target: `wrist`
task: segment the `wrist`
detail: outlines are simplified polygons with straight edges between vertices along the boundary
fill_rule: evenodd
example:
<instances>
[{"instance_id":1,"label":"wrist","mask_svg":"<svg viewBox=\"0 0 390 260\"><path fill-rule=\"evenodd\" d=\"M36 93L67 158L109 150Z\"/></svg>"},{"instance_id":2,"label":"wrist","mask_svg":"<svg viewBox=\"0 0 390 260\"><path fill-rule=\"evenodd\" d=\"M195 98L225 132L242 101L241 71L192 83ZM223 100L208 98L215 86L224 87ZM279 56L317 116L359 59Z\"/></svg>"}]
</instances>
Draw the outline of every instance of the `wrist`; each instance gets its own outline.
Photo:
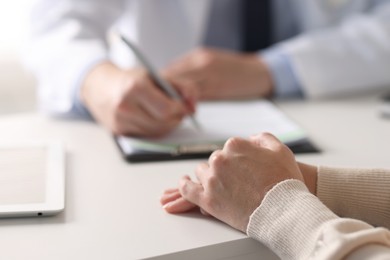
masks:
<instances>
[{"instance_id":1,"label":"wrist","mask_svg":"<svg viewBox=\"0 0 390 260\"><path fill-rule=\"evenodd\" d=\"M115 65L109 61L105 61L98 64L90 70L86 77L82 86L80 90L80 97L81 101L84 105L88 107L89 99L98 93L98 95L102 95L101 91L103 87L104 89L109 81L108 85L113 85L118 79L122 78L123 71Z\"/></svg>"},{"instance_id":2,"label":"wrist","mask_svg":"<svg viewBox=\"0 0 390 260\"><path fill-rule=\"evenodd\" d=\"M312 194L316 195L317 191L317 187L318 171L316 166L306 164L298 162L298 165L301 172L304 178L304 182L307 187Z\"/></svg>"}]
</instances>

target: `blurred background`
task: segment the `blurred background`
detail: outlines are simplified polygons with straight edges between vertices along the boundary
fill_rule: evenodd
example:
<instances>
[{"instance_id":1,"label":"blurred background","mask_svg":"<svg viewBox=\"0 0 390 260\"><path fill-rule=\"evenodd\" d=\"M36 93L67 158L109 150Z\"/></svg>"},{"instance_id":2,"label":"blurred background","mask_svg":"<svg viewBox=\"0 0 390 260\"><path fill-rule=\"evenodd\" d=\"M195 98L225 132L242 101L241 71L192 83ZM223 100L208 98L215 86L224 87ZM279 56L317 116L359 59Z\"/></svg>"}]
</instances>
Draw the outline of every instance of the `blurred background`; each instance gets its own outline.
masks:
<instances>
[{"instance_id":1,"label":"blurred background","mask_svg":"<svg viewBox=\"0 0 390 260\"><path fill-rule=\"evenodd\" d=\"M28 13L33 1L34 0L19 0L15 1L0 1L0 89L0 115L11 114L31 111L35 110L36 106L35 81L33 76L24 69L21 58L23 50L25 46L28 35Z\"/></svg>"}]
</instances>

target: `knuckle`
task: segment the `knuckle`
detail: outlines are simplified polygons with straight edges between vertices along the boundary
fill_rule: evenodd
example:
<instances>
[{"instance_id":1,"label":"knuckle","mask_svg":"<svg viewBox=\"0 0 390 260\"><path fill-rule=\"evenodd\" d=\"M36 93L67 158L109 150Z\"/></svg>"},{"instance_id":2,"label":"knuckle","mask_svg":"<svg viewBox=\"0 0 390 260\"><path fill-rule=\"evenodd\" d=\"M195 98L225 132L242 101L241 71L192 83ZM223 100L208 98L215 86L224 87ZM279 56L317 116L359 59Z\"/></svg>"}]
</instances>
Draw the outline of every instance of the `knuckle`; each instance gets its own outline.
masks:
<instances>
[{"instance_id":1,"label":"knuckle","mask_svg":"<svg viewBox=\"0 0 390 260\"><path fill-rule=\"evenodd\" d=\"M258 135L258 136L260 140L265 140L271 137L271 134L267 132L263 132Z\"/></svg>"},{"instance_id":2,"label":"knuckle","mask_svg":"<svg viewBox=\"0 0 390 260\"><path fill-rule=\"evenodd\" d=\"M277 143L276 145L275 143L275 150L282 152L288 152L289 149L288 148L285 144L281 143Z\"/></svg>"},{"instance_id":3,"label":"knuckle","mask_svg":"<svg viewBox=\"0 0 390 260\"><path fill-rule=\"evenodd\" d=\"M126 87L126 91L125 89L126 94L132 95L136 95L139 94L142 89L142 85L139 79L133 79L129 81L128 80Z\"/></svg>"},{"instance_id":4,"label":"knuckle","mask_svg":"<svg viewBox=\"0 0 390 260\"><path fill-rule=\"evenodd\" d=\"M200 66L204 66L206 67L210 65L214 62L214 56L210 50L206 48L201 48L199 49L198 49L196 54L198 59L197 58L199 67Z\"/></svg>"},{"instance_id":5,"label":"knuckle","mask_svg":"<svg viewBox=\"0 0 390 260\"><path fill-rule=\"evenodd\" d=\"M244 140L240 138L236 137L231 137L233 138L229 138L226 142L224 146L224 150L226 148L228 150L235 150L239 149L239 147L243 144Z\"/></svg>"},{"instance_id":6,"label":"knuckle","mask_svg":"<svg viewBox=\"0 0 390 260\"><path fill-rule=\"evenodd\" d=\"M221 150L216 150L210 155L209 160L209 164L211 164L215 163L215 161L220 159L221 155L222 150L221 152Z\"/></svg>"},{"instance_id":7,"label":"knuckle","mask_svg":"<svg viewBox=\"0 0 390 260\"><path fill-rule=\"evenodd\" d=\"M272 150L273 152L284 156L289 156L293 155L293 154L289 147L283 143L278 143L273 145Z\"/></svg>"},{"instance_id":8,"label":"knuckle","mask_svg":"<svg viewBox=\"0 0 390 260\"><path fill-rule=\"evenodd\" d=\"M290 156L294 156L294 155L290 148L286 145L282 143L278 146L277 150L278 148L279 150L279 151L289 156L292 155Z\"/></svg>"},{"instance_id":9,"label":"knuckle","mask_svg":"<svg viewBox=\"0 0 390 260\"><path fill-rule=\"evenodd\" d=\"M190 193L189 186L187 181L182 180L179 184L179 187L180 193L186 196Z\"/></svg>"},{"instance_id":10,"label":"knuckle","mask_svg":"<svg viewBox=\"0 0 390 260\"><path fill-rule=\"evenodd\" d=\"M228 163L227 160L227 159L223 154L219 154L213 161L212 165L211 165L215 170L217 175L218 175L220 171L219 170Z\"/></svg>"}]
</instances>

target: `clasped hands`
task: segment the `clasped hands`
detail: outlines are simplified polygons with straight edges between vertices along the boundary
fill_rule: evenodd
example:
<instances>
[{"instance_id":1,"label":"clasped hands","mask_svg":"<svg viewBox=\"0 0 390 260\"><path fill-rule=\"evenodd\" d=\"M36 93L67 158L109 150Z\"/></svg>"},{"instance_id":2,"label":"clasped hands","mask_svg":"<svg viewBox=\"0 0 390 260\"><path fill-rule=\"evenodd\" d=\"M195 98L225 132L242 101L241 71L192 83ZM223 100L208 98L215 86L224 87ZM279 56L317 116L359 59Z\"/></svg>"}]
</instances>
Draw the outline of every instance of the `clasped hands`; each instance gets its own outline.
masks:
<instances>
[{"instance_id":1,"label":"clasped hands","mask_svg":"<svg viewBox=\"0 0 390 260\"><path fill-rule=\"evenodd\" d=\"M242 54L212 49L197 49L173 61L160 74L176 88L183 98L184 102L171 99L156 86L149 76L146 70L142 68L134 68L126 70L121 69L109 61L104 62L94 67L87 75L80 91L81 100L96 120L115 134L148 137L156 137L165 135L177 126L185 116L192 114L196 111L196 104L198 100L235 99L253 98L266 96L271 93L272 85L268 70L265 65L256 54Z\"/></svg>"}]
</instances>

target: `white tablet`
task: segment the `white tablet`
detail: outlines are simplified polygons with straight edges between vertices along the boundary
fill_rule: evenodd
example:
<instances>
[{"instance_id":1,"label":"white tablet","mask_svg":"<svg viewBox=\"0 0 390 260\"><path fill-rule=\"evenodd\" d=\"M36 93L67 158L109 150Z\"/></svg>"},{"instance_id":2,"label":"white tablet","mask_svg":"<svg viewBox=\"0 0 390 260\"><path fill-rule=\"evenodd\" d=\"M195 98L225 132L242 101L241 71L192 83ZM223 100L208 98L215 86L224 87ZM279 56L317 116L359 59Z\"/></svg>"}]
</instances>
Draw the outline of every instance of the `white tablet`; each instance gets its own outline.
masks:
<instances>
[{"instance_id":1,"label":"white tablet","mask_svg":"<svg viewBox=\"0 0 390 260\"><path fill-rule=\"evenodd\" d=\"M23 143L0 143L0 217L46 216L55 214L60 212L64 209L65 191L65 171L63 146L58 142L25 142Z\"/></svg>"}]
</instances>

